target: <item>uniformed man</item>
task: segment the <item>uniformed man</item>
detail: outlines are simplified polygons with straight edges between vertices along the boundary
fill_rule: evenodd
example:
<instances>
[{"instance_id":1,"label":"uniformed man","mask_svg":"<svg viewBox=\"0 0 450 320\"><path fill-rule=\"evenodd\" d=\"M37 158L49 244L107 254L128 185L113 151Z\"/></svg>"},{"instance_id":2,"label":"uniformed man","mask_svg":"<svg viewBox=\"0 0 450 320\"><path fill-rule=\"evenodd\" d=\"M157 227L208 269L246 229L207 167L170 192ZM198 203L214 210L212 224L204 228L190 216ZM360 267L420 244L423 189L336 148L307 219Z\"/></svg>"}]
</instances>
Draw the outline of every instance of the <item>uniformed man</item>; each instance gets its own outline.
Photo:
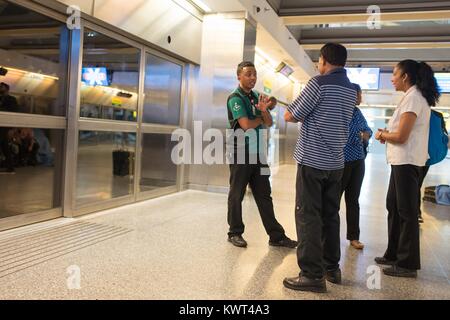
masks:
<instances>
[{"instance_id":1,"label":"uniformed man","mask_svg":"<svg viewBox=\"0 0 450 320\"><path fill-rule=\"evenodd\" d=\"M261 154L266 150L259 150L262 143L259 132L264 126L271 127L272 121L270 110L276 105L276 100L259 94L253 90L257 80L257 73L253 62L244 61L237 66L237 77L239 81L239 87L229 96L227 101L229 124L232 129L245 131L244 145L240 149L238 137L232 140L234 155L230 165L230 189L228 199L228 220L229 226L228 241L238 247L247 247L247 242L243 239L244 225L242 219L242 203L248 183L249 183L263 223L269 238L269 245L293 248L297 247L297 242L290 239L286 236L283 228L278 222L275 217L271 195L271 188L269 180L269 170L266 162L261 159ZM241 159L238 155L239 151L243 151L245 156Z\"/></svg>"}]
</instances>

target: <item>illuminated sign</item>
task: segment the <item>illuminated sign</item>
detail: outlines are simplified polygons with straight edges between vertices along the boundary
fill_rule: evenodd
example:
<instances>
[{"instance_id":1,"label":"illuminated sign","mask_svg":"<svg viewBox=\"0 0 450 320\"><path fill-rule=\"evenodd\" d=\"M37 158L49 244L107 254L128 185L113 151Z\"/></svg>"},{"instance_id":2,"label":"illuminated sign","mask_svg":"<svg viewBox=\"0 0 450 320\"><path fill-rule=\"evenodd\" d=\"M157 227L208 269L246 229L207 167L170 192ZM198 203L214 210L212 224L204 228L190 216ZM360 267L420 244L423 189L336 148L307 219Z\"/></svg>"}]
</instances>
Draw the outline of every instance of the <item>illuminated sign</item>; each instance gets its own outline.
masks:
<instances>
[{"instance_id":1,"label":"illuminated sign","mask_svg":"<svg viewBox=\"0 0 450 320\"><path fill-rule=\"evenodd\" d=\"M263 84L264 88L264 92L267 94L271 94L272 90L272 86L273 88L271 81L268 79L264 79Z\"/></svg>"},{"instance_id":2,"label":"illuminated sign","mask_svg":"<svg viewBox=\"0 0 450 320\"><path fill-rule=\"evenodd\" d=\"M275 71L280 73L287 77L289 77L294 71L290 66L283 62L281 62L277 67Z\"/></svg>"},{"instance_id":3,"label":"illuminated sign","mask_svg":"<svg viewBox=\"0 0 450 320\"><path fill-rule=\"evenodd\" d=\"M122 99L119 97L112 97L112 105L118 107L122 106Z\"/></svg>"},{"instance_id":4,"label":"illuminated sign","mask_svg":"<svg viewBox=\"0 0 450 320\"><path fill-rule=\"evenodd\" d=\"M450 93L450 73L435 73L435 77L441 93Z\"/></svg>"},{"instance_id":5,"label":"illuminated sign","mask_svg":"<svg viewBox=\"0 0 450 320\"><path fill-rule=\"evenodd\" d=\"M107 72L106 68L102 67L98 68L82 68L82 83L83 81L86 85L93 86L107 86L109 85L107 77Z\"/></svg>"},{"instance_id":6,"label":"illuminated sign","mask_svg":"<svg viewBox=\"0 0 450 320\"><path fill-rule=\"evenodd\" d=\"M348 77L351 82L357 84L364 90L379 90L379 86L380 70L379 68L346 68Z\"/></svg>"}]
</instances>

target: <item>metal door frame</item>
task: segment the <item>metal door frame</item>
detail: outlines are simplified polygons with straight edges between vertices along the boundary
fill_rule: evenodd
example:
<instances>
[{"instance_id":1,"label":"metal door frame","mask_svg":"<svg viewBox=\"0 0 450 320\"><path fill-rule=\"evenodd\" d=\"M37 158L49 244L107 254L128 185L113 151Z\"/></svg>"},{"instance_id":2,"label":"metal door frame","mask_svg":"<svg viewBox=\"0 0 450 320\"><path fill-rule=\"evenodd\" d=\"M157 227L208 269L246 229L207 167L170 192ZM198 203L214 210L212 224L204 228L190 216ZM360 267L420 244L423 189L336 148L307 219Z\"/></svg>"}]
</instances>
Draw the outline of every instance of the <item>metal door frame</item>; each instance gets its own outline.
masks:
<instances>
[{"instance_id":1,"label":"metal door frame","mask_svg":"<svg viewBox=\"0 0 450 320\"><path fill-rule=\"evenodd\" d=\"M0 112L0 126L5 127L21 127L47 129L59 129L64 130L64 141L66 141L68 133L67 118L68 120L68 109L65 116L55 116L24 113L8 112ZM56 218L63 216L64 190L61 190L61 206L47 210L21 214L0 219L0 231L44 221ZM57 13L25 0L7 0L7 2L20 6L57 21L62 22L66 22L67 17L61 14ZM61 177L61 185L64 186L65 156L67 153L67 144L65 144L62 151L63 157L62 169L60 173ZM70 39L71 37L71 32L68 32ZM69 76L69 70L67 70L67 76ZM69 65L71 60L69 54ZM69 85L67 80L67 89ZM69 51L71 47L69 43ZM66 99L66 106L68 105Z\"/></svg>"}]
</instances>

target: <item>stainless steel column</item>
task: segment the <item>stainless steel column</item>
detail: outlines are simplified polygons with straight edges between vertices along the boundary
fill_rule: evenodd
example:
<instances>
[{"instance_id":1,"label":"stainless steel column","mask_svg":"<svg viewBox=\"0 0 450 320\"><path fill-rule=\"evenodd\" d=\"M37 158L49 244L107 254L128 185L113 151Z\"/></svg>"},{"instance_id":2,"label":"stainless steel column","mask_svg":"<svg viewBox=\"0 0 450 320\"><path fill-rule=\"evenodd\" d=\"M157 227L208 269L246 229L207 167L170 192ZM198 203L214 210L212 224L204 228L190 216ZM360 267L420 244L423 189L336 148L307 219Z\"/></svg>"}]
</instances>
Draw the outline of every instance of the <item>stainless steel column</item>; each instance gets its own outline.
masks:
<instances>
[{"instance_id":1,"label":"stainless steel column","mask_svg":"<svg viewBox=\"0 0 450 320\"><path fill-rule=\"evenodd\" d=\"M206 15L203 22L202 53L195 103L192 112L192 120L202 122L202 129L215 128L221 130L224 134L227 127L227 114L226 103L228 95L238 86L236 68L239 63L244 60L254 61L256 38L256 25L243 11L242 13ZM228 187L229 171L228 166L224 164L207 165L203 164L192 164L189 169L189 186L194 189L226 192ZM194 126L192 121L187 127L191 130L192 139L194 137ZM203 142L203 149L210 143Z\"/></svg>"}]
</instances>

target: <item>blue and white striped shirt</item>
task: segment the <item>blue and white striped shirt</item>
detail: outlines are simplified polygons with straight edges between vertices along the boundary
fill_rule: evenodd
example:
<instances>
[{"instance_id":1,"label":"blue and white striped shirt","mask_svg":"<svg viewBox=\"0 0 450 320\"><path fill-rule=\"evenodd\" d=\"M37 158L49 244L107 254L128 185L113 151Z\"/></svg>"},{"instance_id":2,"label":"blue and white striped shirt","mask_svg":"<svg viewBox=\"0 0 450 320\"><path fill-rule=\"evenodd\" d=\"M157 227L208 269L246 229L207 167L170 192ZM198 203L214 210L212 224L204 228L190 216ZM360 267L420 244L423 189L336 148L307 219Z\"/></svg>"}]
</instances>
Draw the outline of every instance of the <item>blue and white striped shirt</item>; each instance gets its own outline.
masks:
<instances>
[{"instance_id":1,"label":"blue and white striped shirt","mask_svg":"<svg viewBox=\"0 0 450 320\"><path fill-rule=\"evenodd\" d=\"M294 154L294 158L298 164L304 165L321 170L336 170L344 168L344 148L348 141L349 125L352 118L353 112L356 102L357 92L353 84L349 81L344 68L337 68L326 74L317 76L310 80L300 95L293 103L289 105L288 110L293 116L295 120L303 122L302 123Z\"/></svg>"},{"instance_id":2,"label":"blue and white striped shirt","mask_svg":"<svg viewBox=\"0 0 450 320\"><path fill-rule=\"evenodd\" d=\"M364 146L363 141L360 135L361 132L369 132L371 137L373 132L369 127L366 120L358 107L355 107L349 129L349 138L347 144L344 149L345 162L347 162L365 159L366 155L364 150Z\"/></svg>"}]
</instances>

